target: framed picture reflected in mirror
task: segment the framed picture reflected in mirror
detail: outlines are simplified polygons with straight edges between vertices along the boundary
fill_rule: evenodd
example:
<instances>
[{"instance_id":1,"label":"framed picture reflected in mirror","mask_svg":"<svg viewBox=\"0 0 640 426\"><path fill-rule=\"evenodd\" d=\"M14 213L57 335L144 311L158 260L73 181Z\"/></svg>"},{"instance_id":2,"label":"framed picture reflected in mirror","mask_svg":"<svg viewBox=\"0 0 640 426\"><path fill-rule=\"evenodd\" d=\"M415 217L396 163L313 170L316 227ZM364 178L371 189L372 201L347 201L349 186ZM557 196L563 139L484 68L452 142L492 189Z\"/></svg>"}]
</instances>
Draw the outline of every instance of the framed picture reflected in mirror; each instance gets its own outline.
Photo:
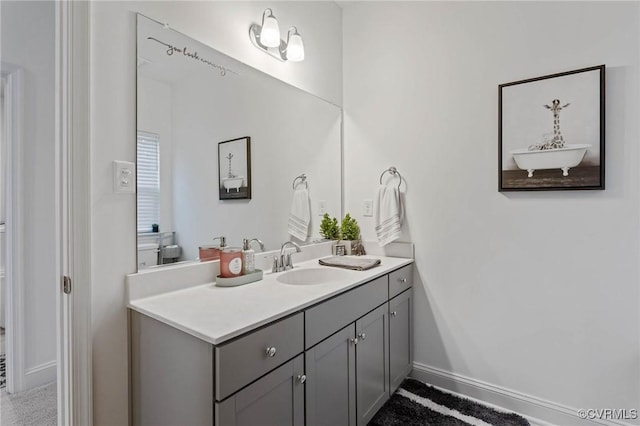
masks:
<instances>
[{"instance_id":1,"label":"framed picture reflected in mirror","mask_svg":"<svg viewBox=\"0 0 640 426\"><path fill-rule=\"evenodd\" d=\"M251 157L250 144L251 138L248 136L221 142L218 145L218 165L219 187L219 200L251 199Z\"/></svg>"}]
</instances>

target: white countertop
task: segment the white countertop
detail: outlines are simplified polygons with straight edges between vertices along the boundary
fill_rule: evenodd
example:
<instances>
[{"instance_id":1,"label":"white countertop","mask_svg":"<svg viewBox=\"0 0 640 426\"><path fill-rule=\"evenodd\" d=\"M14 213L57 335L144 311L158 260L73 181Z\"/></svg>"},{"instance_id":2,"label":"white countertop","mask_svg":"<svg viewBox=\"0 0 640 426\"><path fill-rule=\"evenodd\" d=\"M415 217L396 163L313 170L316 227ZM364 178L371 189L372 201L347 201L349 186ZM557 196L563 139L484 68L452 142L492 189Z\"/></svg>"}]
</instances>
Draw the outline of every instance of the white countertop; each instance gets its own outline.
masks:
<instances>
[{"instance_id":1,"label":"white countertop","mask_svg":"<svg viewBox=\"0 0 640 426\"><path fill-rule=\"evenodd\" d=\"M219 344L268 323L296 312L346 290L388 273L403 266L413 263L413 259L381 256L366 256L362 257L381 259L381 265L366 271L341 270L345 274L340 279L313 285L291 285L278 282L277 277L287 272L274 273L265 272L263 280L236 287L218 287L214 283L210 283L130 301L128 307L212 344ZM295 269L318 268L318 258L297 264Z\"/></svg>"}]
</instances>

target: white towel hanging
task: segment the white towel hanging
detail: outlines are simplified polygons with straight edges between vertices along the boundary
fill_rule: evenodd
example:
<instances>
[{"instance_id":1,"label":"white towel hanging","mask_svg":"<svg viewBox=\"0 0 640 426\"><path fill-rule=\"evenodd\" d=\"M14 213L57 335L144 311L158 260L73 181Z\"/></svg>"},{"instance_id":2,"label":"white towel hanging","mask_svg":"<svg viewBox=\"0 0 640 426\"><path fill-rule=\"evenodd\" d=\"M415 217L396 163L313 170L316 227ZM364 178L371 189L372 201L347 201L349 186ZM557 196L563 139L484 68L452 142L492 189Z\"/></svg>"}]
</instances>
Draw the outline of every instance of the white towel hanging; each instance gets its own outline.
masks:
<instances>
[{"instance_id":1,"label":"white towel hanging","mask_svg":"<svg viewBox=\"0 0 640 426\"><path fill-rule=\"evenodd\" d=\"M403 218L403 209L400 191L398 187L394 185L380 185L374 205L374 221L376 234L380 248L399 238L401 234L401 230Z\"/></svg>"},{"instance_id":2,"label":"white towel hanging","mask_svg":"<svg viewBox=\"0 0 640 426\"><path fill-rule=\"evenodd\" d=\"M302 241L306 241L309 234L309 227L311 219L310 206L310 200L308 188L296 188L293 192L293 196L288 223L288 233L292 236Z\"/></svg>"}]
</instances>

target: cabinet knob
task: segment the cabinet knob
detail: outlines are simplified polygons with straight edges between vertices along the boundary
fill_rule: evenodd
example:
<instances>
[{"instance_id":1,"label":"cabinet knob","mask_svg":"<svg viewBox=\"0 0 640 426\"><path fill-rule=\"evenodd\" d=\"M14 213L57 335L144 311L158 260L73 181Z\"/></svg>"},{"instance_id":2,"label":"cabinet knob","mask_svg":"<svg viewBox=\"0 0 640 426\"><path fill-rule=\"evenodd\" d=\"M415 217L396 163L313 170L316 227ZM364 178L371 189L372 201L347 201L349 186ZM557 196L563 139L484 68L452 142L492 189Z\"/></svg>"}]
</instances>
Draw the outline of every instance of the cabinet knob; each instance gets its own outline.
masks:
<instances>
[{"instance_id":1,"label":"cabinet knob","mask_svg":"<svg viewBox=\"0 0 640 426\"><path fill-rule=\"evenodd\" d=\"M307 379L306 375L302 374L297 376L297 381L301 384L305 383L306 379Z\"/></svg>"},{"instance_id":2,"label":"cabinet knob","mask_svg":"<svg viewBox=\"0 0 640 426\"><path fill-rule=\"evenodd\" d=\"M274 357L276 353L277 352L276 347L267 347L265 351L267 356L270 357Z\"/></svg>"},{"instance_id":3,"label":"cabinet knob","mask_svg":"<svg viewBox=\"0 0 640 426\"><path fill-rule=\"evenodd\" d=\"M352 338L348 340L352 343L352 344L357 345L358 342L358 338Z\"/></svg>"},{"instance_id":4,"label":"cabinet knob","mask_svg":"<svg viewBox=\"0 0 640 426\"><path fill-rule=\"evenodd\" d=\"M407 282L407 278L400 278L397 280L401 283L405 283Z\"/></svg>"},{"instance_id":5,"label":"cabinet knob","mask_svg":"<svg viewBox=\"0 0 640 426\"><path fill-rule=\"evenodd\" d=\"M362 332L358 334L358 338L361 340L365 340L366 338L366 334L363 332Z\"/></svg>"},{"instance_id":6,"label":"cabinet knob","mask_svg":"<svg viewBox=\"0 0 640 426\"><path fill-rule=\"evenodd\" d=\"M390 313L392 317L396 317L397 315L397 311L393 311Z\"/></svg>"}]
</instances>

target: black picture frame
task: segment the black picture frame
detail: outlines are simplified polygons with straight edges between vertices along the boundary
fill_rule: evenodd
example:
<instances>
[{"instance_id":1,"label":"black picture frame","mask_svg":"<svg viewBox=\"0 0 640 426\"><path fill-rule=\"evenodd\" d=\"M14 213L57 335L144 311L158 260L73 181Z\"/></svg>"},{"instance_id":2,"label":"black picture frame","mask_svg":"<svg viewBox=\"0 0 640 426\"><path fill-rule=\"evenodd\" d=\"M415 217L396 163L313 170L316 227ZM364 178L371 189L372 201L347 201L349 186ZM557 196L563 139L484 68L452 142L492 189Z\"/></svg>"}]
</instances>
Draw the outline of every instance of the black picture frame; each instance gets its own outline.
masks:
<instances>
[{"instance_id":1,"label":"black picture frame","mask_svg":"<svg viewBox=\"0 0 640 426\"><path fill-rule=\"evenodd\" d=\"M251 199L251 138L248 136L225 141L218 143L218 167L219 189L219 200L234 200Z\"/></svg>"},{"instance_id":2,"label":"black picture frame","mask_svg":"<svg viewBox=\"0 0 640 426\"><path fill-rule=\"evenodd\" d=\"M580 69L507 83L499 85L498 162L498 180L500 192L515 191L600 190L605 190L605 64Z\"/></svg>"}]
</instances>

